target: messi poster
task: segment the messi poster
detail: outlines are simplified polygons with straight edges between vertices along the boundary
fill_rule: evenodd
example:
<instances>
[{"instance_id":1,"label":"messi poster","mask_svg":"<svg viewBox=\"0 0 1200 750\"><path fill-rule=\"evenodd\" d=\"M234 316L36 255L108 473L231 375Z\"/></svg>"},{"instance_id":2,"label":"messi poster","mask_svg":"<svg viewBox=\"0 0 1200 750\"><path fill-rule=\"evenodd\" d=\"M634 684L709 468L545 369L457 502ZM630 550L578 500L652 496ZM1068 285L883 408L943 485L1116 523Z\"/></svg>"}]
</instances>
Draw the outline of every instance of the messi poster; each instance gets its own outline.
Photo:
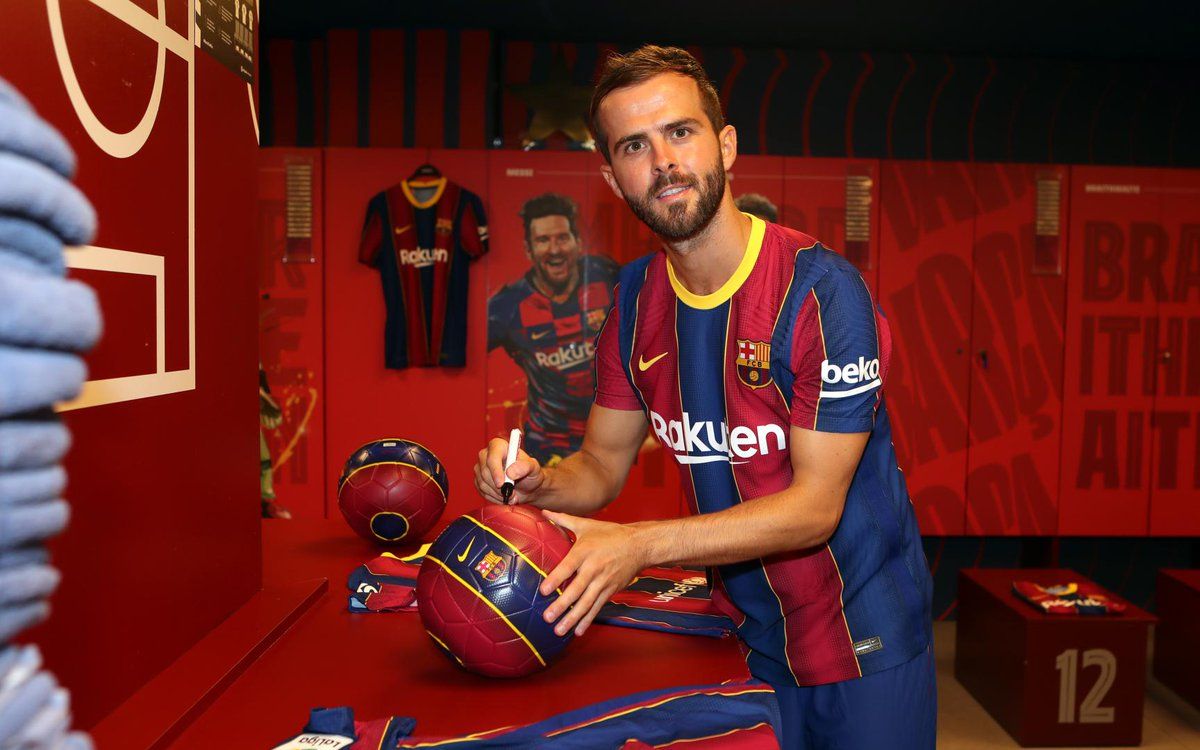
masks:
<instances>
[{"instance_id":1,"label":"messi poster","mask_svg":"<svg viewBox=\"0 0 1200 750\"><path fill-rule=\"evenodd\" d=\"M525 434L523 448L544 465L551 466L580 448L595 389L595 341L607 318L620 265L657 248L655 239L610 190L599 173L600 156L576 152L492 153L489 211L491 242L488 270L487 329L487 434L502 435L519 426ZM677 471L665 465L663 453L652 439L645 442L619 502L621 516L661 517L678 513ZM642 489L653 489L654 503L629 502Z\"/></svg>"}]
</instances>

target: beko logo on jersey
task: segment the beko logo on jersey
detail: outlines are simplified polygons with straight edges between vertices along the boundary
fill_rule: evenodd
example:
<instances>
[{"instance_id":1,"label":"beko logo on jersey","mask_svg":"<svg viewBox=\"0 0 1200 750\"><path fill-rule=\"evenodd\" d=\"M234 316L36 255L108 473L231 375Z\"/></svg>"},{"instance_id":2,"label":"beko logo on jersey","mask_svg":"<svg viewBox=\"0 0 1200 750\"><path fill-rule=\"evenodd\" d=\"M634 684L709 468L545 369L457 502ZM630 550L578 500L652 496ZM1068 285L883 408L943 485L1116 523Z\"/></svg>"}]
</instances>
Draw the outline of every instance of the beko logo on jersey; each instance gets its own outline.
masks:
<instances>
[{"instance_id":1,"label":"beko logo on jersey","mask_svg":"<svg viewBox=\"0 0 1200 750\"><path fill-rule=\"evenodd\" d=\"M857 363L850 363L841 367L825 359L822 363L822 378L824 382L832 384L842 383L855 384L871 381L878 377L880 365L878 359L867 361L860 356Z\"/></svg>"},{"instance_id":2,"label":"beko logo on jersey","mask_svg":"<svg viewBox=\"0 0 1200 750\"><path fill-rule=\"evenodd\" d=\"M857 361L840 366L825 359L821 365L821 375L823 383L829 385L847 384L855 387L844 390L821 390L819 396L823 398L841 398L856 395L873 389L881 385L879 378L880 366L878 357L869 361L860 356Z\"/></svg>"},{"instance_id":3,"label":"beko logo on jersey","mask_svg":"<svg viewBox=\"0 0 1200 750\"><path fill-rule=\"evenodd\" d=\"M589 342L577 343L566 346L561 346L555 351L548 353L539 351L535 353L536 360L541 367L548 367L560 370L568 369L593 360L595 353L594 343Z\"/></svg>"},{"instance_id":4,"label":"beko logo on jersey","mask_svg":"<svg viewBox=\"0 0 1200 750\"><path fill-rule=\"evenodd\" d=\"M414 250L399 250L399 257L402 265L410 265L419 268L427 267L436 263L446 263L449 259L449 251L444 248L418 248Z\"/></svg>"},{"instance_id":5,"label":"beko logo on jersey","mask_svg":"<svg viewBox=\"0 0 1200 750\"><path fill-rule=\"evenodd\" d=\"M694 464L715 462L746 463L735 459L748 459L758 455L764 455L773 450L787 450L787 439L783 428L777 424L760 425L755 428L741 425L731 428L723 421L718 425L711 421L692 421L688 412L683 412L681 421L667 420L652 410L650 416L654 432L663 444L673 449L678 462L682 464Z\"/></svg>"}]
</instances>

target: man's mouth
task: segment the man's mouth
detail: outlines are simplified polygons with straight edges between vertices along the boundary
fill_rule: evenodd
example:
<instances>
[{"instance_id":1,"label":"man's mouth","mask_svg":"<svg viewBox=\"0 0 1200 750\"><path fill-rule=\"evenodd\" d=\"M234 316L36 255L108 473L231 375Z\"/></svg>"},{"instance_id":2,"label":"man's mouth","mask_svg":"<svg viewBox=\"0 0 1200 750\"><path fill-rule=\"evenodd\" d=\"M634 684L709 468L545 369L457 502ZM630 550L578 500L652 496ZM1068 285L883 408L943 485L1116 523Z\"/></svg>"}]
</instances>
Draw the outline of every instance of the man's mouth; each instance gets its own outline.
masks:
<instances>
[{"instance_id":1,"label":"man's mouth","mask_svg":"<svg viewBox=\"0 0 1200 750\"><path fill-rule=\"evenodd\" d=\"M691 185L687 184L676 184L678 185L673 185L659 192L656 196L658 200L670 200L682 194L691 189Z\"/></svg>"},{"instance_id":2,"label":"man's mouth","mask_svg":"<svg viewBox=\"0 0 1200 750\"><path fill-rule=\"evenodd\" d=\"M558 270L566 266L568 260L564 257L556 257L552 258L547 258L542 264L547 268Z\"/></svg>"}]
</instances>

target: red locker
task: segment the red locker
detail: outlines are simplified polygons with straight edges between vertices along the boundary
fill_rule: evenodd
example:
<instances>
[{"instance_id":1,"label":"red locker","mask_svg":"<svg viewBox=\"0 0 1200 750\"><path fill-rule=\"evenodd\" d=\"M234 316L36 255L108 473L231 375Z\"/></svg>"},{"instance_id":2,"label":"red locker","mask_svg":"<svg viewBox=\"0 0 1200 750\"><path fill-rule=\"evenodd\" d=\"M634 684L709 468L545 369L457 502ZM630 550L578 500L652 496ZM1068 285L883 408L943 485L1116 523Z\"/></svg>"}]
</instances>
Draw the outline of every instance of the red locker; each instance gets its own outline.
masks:
<instances>
[{"instance_id":1,"label":"red locker","mask_svg":"<svg viewBox=\"0 0 1200 750\"><path fill-rule=\"evenodd\" d=\"M976 205L973 175L967 164L889 161L881 164L882 207L879 264L879 300L891 324L895 344L886 397L894 423L894 441L923 534L952 535L964 532L968 405L970 325L972 310L972 245Z\"/></svg>"},{"instance_id":2,"label":"red locker","mask_svg":"<svg viewBox=\"0 0 1200 750\"><path fill-rule=\"evenodd\" d=\"M845 256L858 267L872 292L878 292L880 201L879 163L875 160L789 157L784 159L784 201L781 212L781 223L809 234Z\"/></svg>"},{"instance_id":3,"label":"red locker","mask_svg":"<svg viewBox=\"0 0 1200 750\"><path fill-rule=\"evenodd\" d=\"M485 305L487 254L470 266L466 367L384 369L385 308L378 271L358 262L358 247L368 200L376 193L405 179L426 160L437 166L448 179L479 195L489 209L487 152L464 150L386 149L327 149L325 203L326 262L324 267L326 354L327 493L334 499L334 485L349 454L365 441L389 437L414 439L430 448L446 465L450 487L449 503L443 523L479 505L480 500L473 487L473 467L485 439Z\"/></svg>"},{"instance_id":4,"label":"red locker","mask_svg":"<svg viewBox=\"0 0 1200 750\"><path fill-rule=\"evenodd\" d=\"M1151 484L1149 533L1153 535L1200 535L1200 510L1195 499L1200 488L1200 334L1200 173L1194 170L1161 170L1159 187L1162 207L1161 233L1156 233L1156 257L1163 260L1155 265L1153 288L1158 291L1157 348L1154 354L1156 381L1153 416L1150 423L1151 451L1147 472Z\"/></svg>"},{"instance_id":5,"label":"red locker","mask_svg":"<svg viewBox=\"0 0 1200 750\"><path fill-rule=\"evenodd\" d=\"M974 235L974 286L971 334L971 371L966 520L966 533L986 535L1052 534L1056 531L1061 430L1067 195L1067 168L1029 165L976 164L974 171L979 210Z\"/></svg>"},{"instance_id":6,"label":"red locker","mask_svg":"<svg viewBox=\"0 0 1200 750\"><path fill-rule=\"evenodd\" d=\"M327 513L324 408L324 299L321 273L324 261L323 222L323 151L316 149L260 149L258 178L259 320L259 356L275 401L284 413L277 429L261 429L271 453L274 489L279 502L297 517L323 518Z\"/></svg>"},{"instance_id":7,"label":"red locker","mask_svg":"<svg viewBox=\"0 0 1200 750\"><path fill-rule=\"evenodd\" d=\"M1147 531L1150 491L1151 415L1154 399L1158 315L1159 257L1168 251L1162 223L1161 170L1101 167L1073 167L1071 173L1070 223L1068 245L1068 286L1059 534L1068 535L1144 535Z\"/></svg>"}]
</instances>

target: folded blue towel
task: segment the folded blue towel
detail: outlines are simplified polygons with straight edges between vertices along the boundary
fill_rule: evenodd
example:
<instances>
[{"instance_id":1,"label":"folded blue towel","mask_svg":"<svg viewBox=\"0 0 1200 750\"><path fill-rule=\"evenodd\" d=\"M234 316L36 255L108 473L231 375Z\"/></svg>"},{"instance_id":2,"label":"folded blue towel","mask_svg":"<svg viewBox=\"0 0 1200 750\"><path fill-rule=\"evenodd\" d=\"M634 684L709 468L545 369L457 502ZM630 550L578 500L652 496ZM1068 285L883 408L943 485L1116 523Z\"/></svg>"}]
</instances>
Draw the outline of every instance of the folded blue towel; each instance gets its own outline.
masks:
<instances>
[{"instance_id":1,"label":"folded blue towel","mask_svg":"<svg viewBox=\"0 0 1200 750\"><path fill-rule=\"evenodd\" d=\"M93 347L101 334L101 316L96 294L90 287L76 280L12 270L0 269L0 300L5 301L0 307L0 343L18 346L77 351L84 351Z\"/></svg>"},{"instance_id":2,"label":"folded blue towel","mask_svg":"<svg viewBox=\"0 0 1200 750\"><path fill-rule=\"evenodd\" d=\"M62 239L41 224L19 215L0 213L0 250L6 254L13 253L27 257L56 275L63 275L65 271L64 249Z\"/></svg>"},{"instance_id":3,"label":"folded blue towel","mask_svg":"<svg viewBox=\"0 0 1200 750\"><path fill-rule=\"evenodd\" d=\"M56 535L64 529L69 519L69 506L63 500L54 500L38 503L7 507L0 515L0 548L18 547L36 541L43 540Z\"/></svg>"},{"instance_id":4,"label":"folded blue towel","mask_svg":"<svg viewBox=\"0 0 1200 750\"><path fill-rule=\"evenodd\" d=\"M0 569L0 605L8 604L49 597L56 590L61 578L59 572L51 566L42 564L32 564L22 566Z\"/></svg>"},{"instance_id":5,"label":"folded blue towel","mask_svg":"<svg viewBox=\"0 0 1200 750\"><path fill-rule=\"evenodd\" d=\"M57 750L65 739L70 728L70 706L69 693L63 688L57 686L39 712L28 720L23 728L19 729L8 742L15 748L53 748Z\"/></svg>"},{"instance_id":6,"label":"folded blue towel","mask_svg":"<svg viewBox=\"0 0 1200 750\"><path fill-rule=\"evenodd\" d=\"M9 691L0 695L0 747L9 747L8 742L18 734L45 706L58 686L53 676L43 671L35 674ZM0 614L0 622L4 616Z\"/></svg>"},{"instance_id":7,"label":"folded blue towel","mask_svg":"<svg viewBox=\"0 0 1200 750\"><path fill-rule=\"evenodd\" d=\"M4 78L0 76L0 102L27 109L33 109L26 99Z\"/></svg>"},{"instance_id":8,"label":"folded blue towel","mask_svg":"<svg viewBox=\"0 0 1200 750\"><path fill-rule=\"evenodd\" d=\"M0 607L0 644L9 641L17 634L43 621L49 616L50 608L49 603L43 599L8 607Z\"/></svg>"},{"instance_id":9,"label":"folded blue towel","mask_svg":"<svg viewBox=\"0 0 1200 750\"><path fill-rule=\"evenodd\" d=\"M70 447L71 438L69 431L61 421L51 413L50 418L30 419L14 418L0 421L0 473L16 469L29 469L47 467L60 461Z\"/></svg>"},{"instance_id":10,"label":"folded blue towel","mask_svg":"<svg viewBox=\"0 0 1200 750\"><path fill-rule=\"evenodd\" d=\"M66 486L66 473L62 466L55 465L33 469L0 472L0 508L5 506L52 499L61 497Z\"/></svg>"},{"instance_id":11,"label":"folded blue towel","mask_svg":"<svg viewBox=\"0 0 1200 750\"><path fill-rule=\"evenodd\" d=\"M0 570L24 565L45 563L49 562L49 551L40 543L31 543L30 545L8 549L0 549Z\"/></svg>"},{"instance_id":12,"label":"folded blue towel","mask_svg":"<svg viewBox=\"0 0 1200 750\"><path fill-rule=\"evenodd\" d=\"M72 354L34 349L24 349L0 345L0 418L53 405L77 396L86 378L86 366L81 358Z\"/></svg>"},{"instance_id":13,"label":"folded blue towel","mask_svg":"<svg viewBox=\"0 0 1200 750\"><path fill-rule=\"evenodd\" d=\"M0 100L0 151L7 151L39 162L68 178L74 174L75 166L74 154L67 142L56 129L37 115L27 103Z\"/></svg>"},{"instance_id":14,"label":"folded blue towel","mask_svg":"<svg viewBox=\"0 0 1200 750\"><path fill-rule=\"evenodd\" d=\"M74 245L87 244L95 234L96 216L93 208L84 195L64 177L39 163L12 154L0 152L0 212L19 215L41 223L54 232L68 244Z\"/></svg>"}]
</instances>

